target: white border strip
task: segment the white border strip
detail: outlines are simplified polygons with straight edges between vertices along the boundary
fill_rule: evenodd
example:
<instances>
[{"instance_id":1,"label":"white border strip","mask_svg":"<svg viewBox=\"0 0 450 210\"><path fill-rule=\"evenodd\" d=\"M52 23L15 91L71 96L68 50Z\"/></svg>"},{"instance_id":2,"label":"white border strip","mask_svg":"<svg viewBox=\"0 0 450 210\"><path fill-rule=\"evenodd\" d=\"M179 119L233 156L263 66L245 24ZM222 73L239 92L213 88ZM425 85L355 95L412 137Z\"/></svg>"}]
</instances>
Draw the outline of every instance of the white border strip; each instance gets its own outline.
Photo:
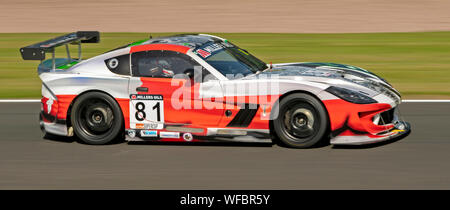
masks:
<instances>
[{"instance_id":1,"label":"white border strip","mask_svg":"<svg viewBox=\"0 0 450 210\"><path fill-rule=\"evenodd\" d=\"M413 99L409 100L408 99L406 100L402 100L403 103L450 103L450 100L440 99L416 99L418 100ZM0 103L37 103L42 101L39 99L0 99Z\"/></svg>"},{"instance_id":2,"label":"white border strip","mask_svg":"<svg viewBox=\"0 0 450 210\"><path fill-rule=\"evenodd\" d=\"M37 99L3 99L5 100L0 100L0 103L34 103L41 102L41 100Z\"/></svg>"}]
</instances>

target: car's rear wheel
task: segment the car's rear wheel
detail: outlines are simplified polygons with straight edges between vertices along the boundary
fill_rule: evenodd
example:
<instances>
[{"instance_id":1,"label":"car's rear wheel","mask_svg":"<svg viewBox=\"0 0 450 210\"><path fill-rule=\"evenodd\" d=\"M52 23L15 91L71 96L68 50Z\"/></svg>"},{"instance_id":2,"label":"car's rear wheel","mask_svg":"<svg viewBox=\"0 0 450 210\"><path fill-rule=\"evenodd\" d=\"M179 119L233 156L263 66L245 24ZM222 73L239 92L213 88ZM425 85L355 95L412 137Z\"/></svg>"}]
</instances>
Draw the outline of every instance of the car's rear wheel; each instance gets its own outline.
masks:
<instances>
[{"instance_id":1,"label":"car's rear wheel","mask_svg":"<svg viewBox=\"0 0 450 210\"><path fill-rule=\"evenodd\" d=\"M119 135L123 130L123 116L120 108L116 101L112 97L100 92L90 92L79 96L73 105L71 113L71 122L73 126L74 132L79 139L88 144L92 144L96 145L112 143Z\"/></svg>"},{"instance_id":2,"label":"car's rear wheel","mask_svg":"<svg viewBox=\"0 0 450 210\"><path fill-rule=\"evenodd\" d=\"M327 113L321 102L311 95L302 93L295 93L288 95L281 100L278 105L279 111L277 118L273 122L273 127L280 141L286 146L296 148L307 148L318 144L324 137L327 131L328 121Z\"/></svg>"}]
</instances>

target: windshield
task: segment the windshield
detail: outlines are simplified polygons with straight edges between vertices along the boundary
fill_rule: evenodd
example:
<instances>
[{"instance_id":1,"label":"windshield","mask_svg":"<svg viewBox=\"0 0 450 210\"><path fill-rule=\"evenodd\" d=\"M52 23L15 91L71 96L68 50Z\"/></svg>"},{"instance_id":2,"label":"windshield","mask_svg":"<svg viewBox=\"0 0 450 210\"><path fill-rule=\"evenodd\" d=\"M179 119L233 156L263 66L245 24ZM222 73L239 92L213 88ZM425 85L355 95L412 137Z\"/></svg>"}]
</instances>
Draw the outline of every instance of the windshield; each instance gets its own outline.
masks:
<instances>
[{"instance_id":1,"label":"windshield","mask_svg":"<svg viewBox=\"0 0 450 210\"><path fill-rule=\"evenodd\" d=\"M241 49L234 45L226 41L217 41L213 43L208 43L197 48L194 52L225 76L230 75L235 76L233 75L241 74L245 76L251 74L257 73L258 71L262 71L266 69L267 65L262 61L252 55L245 50Z\"/></svg>"}]
</instances>

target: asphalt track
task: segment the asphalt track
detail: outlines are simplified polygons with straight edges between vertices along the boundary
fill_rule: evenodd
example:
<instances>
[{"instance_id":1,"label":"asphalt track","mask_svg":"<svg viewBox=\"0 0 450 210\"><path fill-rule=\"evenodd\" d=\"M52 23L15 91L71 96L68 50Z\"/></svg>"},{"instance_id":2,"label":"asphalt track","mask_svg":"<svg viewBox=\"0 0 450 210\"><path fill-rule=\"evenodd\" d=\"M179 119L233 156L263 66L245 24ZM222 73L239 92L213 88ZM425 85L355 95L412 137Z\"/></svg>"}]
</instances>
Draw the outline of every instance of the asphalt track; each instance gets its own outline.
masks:
<instances>
[{"instance_id":1,"label":"asphalt track","mask_svg":"<svg viewBox=\"0 0 450 210\"><path fill-rule=\"evenodd\" d=\"M387 143L361 147L335 147L331 146L302 150L285 148L270 144L163 144L159 143L143 144L124 143L105 146L91 146L78 143L71 138L43 139L38 124L39 103L0 103L0 189L450 189L450 103L403 103L400 108L405 120L410 122L413 129L409 136Z\"/></svg>"}]
</instances>

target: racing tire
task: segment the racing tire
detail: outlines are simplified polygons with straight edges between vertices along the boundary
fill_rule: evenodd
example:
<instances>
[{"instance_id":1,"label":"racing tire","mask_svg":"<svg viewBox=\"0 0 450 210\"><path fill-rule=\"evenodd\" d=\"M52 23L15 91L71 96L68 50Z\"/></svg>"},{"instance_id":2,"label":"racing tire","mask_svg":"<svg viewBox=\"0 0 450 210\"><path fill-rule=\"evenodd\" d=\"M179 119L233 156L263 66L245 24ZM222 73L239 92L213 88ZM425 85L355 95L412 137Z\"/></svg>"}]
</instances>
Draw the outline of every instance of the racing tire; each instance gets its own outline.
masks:
<instances>
[{"instance_id":1,"label":"racing tire","mask_svg":"<svg viewBox=\"0 0 450 210\"><path fill-rule=\"evenodd\" d=\"M317 99L309 94L301 93L293 93L281 99L278 105L279 109L278 115L273 122L273 128L281 143L285 146L295 148L309 148L320 144L327 132L328 128L328 115L322 103Z\"/></svg>"},{"instance_id":2,"label":"racing tire","mask_svg":"<svg viewBox=\"0 0 450 210\"><path fill-rule=\"evenodd\" d=\"M106 94L99 92L89 92L82 95L74 102L71 112L71 122L76 136L85 143L93 145L100 145L112 143L117 140L123 130L123 114L117 102L113 98Z\"/></svg>"}]
</instances>

